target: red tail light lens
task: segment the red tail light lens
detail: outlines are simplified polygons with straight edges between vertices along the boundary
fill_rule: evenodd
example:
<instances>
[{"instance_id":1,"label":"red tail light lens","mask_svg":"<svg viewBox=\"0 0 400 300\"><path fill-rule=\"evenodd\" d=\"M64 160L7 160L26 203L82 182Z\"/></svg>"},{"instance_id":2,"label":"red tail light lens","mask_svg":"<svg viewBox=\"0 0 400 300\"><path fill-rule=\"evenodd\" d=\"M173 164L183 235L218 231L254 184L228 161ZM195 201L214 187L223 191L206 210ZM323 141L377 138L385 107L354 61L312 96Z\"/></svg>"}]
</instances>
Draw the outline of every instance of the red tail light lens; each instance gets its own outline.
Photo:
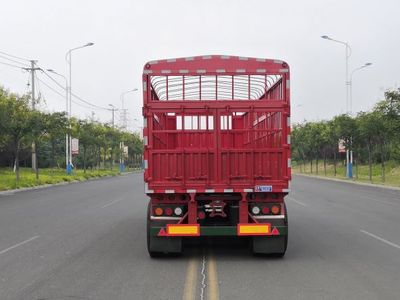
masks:
<instances>
[{"instance_id":1,"label":"red tail light lens","mask_svg":"<svg viewBox=\"0 0 400 300\"><path fill-rule=\"evenodd\" d=\"M198 217L199 219L203 219L207 216L206 215L204 211L199 211L198 213Z\"/></svg>"},{"instance_id":2,"label":"red tail light lens","mask_svg":"<svg viewBox=\"0 0 400 300\"><path fill-rule=\"evenodd\" d=\"M169 207L167 207L164 212L165 212L165 215L170 216L171 216L173 212L171 208Z\"/></svg>"},{"instance_id":3,"label":"red tail light lens","mask_svg":"<svg viewBox=\"0 0 400 300\"><path fill-rule=\"evenodd\" d=\"M262 214L266 214L265 215L270 213L270 208L268 206L264 206L262 209Z\"/></svg>"}]
</instances>

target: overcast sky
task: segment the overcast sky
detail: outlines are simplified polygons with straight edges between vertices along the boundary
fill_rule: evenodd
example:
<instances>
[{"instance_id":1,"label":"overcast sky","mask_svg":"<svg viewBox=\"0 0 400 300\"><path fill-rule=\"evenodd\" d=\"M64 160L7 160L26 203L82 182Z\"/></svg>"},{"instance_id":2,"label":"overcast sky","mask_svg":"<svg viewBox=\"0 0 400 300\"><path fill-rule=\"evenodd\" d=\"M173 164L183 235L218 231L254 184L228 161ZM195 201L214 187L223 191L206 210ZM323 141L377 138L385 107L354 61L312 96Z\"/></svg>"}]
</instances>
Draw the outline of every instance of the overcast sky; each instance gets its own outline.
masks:
<instances>
[{"instance_id":1,"label":"overcast sky","mask_svg":"<svg viewBox=\"0 0 400 300\"><path fill-rule=\"evenodd\" d=\"M78 0L58 1L44 0L28 1L2 1L0 13L0 51L30 59L37 59L40 67L53 69L66 75L65 53L70 49L93 41L94 46L78 50L73 53L73 89L79 96L98 105L106 107L110 104L121 107L120 93L138 87L140 92L127 94L125 103L129 110L130 128L138 128L141 124L133 119L141 119L141 73L143 65L149 60L211 54L220 54L279 59L287 61L291 68L292 121L328 119L346 110L345 89L345 49L343 45L319 38L324 35L348 42L352 49L349 71L370 61L373 65L354 74L353 81L353 111L368 110L381 98L386 89L400 86L400 38L398 32L400 28L400 2L395 0L367 1L336 0L332 1L203 0L151 1L120 0L108 1L86 1ZM0 84L11 91L23 94L27 91L28 73L0 63ZM44 99L40 106L42 110L53 111L65 110L65 100L39 82L40 92ZM93 109L97 121L110 122L111 112L72 105L73 114L82 118L89 117ZM64 92L40 73L37 77L62 93ZM15 64L0 56L0 62Z\"/></svg>"}]
</instances>

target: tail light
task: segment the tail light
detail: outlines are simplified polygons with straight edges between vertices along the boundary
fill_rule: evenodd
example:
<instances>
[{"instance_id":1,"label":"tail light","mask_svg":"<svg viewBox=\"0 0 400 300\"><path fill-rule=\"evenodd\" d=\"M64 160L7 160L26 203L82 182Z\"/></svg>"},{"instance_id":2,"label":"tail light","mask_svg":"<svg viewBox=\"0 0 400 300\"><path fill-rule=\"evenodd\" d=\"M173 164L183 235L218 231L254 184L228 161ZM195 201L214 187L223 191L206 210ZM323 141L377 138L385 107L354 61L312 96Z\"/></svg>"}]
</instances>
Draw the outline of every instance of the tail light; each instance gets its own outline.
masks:
<instances>
[{"instance_id":1,"label":"tail light","mask_svg":"<svg viewBox=\"0 0 400 300\"><path fill-rule=\"evenodd\" d=\"M264 206L262 209L262 214L264 214L265 215L270 213L270 208L268 206Z\"/></svg>"},{"instance_id":2,"label":"tail light","mask_svg":"<svg viewBox=\"0 0 400 300\"><path fill-rule=\"evenodd\" d=\"M271 208L271 210L272 214L276 215L280 213L280 206L276 205L273 205Z\"/></svg>"},{"instance_id":3,"label":"tail light","mask_svg":"<svg viewBox=\"0 0 400 300\"><path fill-rule=\"evenodd\" d=\"M177 216L181 216L183 212L182 208L180 207L176 207L174 210L174 214Z\"/></svg>"},{"instance_id":4,"label":"tail light","mask_svg":"<svg viewBox=\"0 0 400 300\"><path fill-rule=\"evenodd\" d=\"M198 211L198 218L202 220L203 219L207 216L206 215L204 211Z\"/></svg>"},{"instance_id":5,"label":"tail light","mask_svg":"<svg viewBox=\"0 0 400 300\"><path fill-rule=\"evenodd\" d=\"M259 207L257 206L253 206L251 210L254 215L258 215L260 212L261 211Z\"/></svg>"},{"instance_id":6,"label":"tail light","mask_svg":"<svg viewBox=\"0 0 400 300\"><path fill-rule=\"evenodd\" d=\"M166 214L164 215L171 216L172 214L172 209L169 207L167 207L164 212Z\"/></svg>"},{"instance_id":7,"label":"tail light","mask_svg":"<svg viewBox=\"0 0 400 300\"><path fill-rule=\"evenodd\" d=\"M157 216L161 216L163 213L163 209L160 207L156 207L154 210L154 214Z\"/></svg>"}]
</instances>

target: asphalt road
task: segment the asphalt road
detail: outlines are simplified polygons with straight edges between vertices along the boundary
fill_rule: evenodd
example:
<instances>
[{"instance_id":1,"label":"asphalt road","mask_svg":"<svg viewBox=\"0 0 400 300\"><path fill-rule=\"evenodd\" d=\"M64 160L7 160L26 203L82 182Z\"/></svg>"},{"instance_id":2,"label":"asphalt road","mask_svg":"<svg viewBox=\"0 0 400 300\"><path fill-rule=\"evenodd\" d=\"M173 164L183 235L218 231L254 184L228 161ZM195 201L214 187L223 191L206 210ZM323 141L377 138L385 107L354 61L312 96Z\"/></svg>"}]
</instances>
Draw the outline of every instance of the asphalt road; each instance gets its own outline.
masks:
<instances>
[{"instance_id":1,"label":"asphalt road","mask_svg":"<svg viewBox=\"0 0 400 300\"><path fill-rule=\"evenodd\" d=\"M290 228L288 251L283 259L252 256L245 241L207 239L188 242L182 256L163 259L152 259L146 254L145 219L147 201L142 189L142 173L125 176L0 196L0 299L52 299L211 299L400 299L400 192L303 177L294 177L291 193L287 200Z\"/></svg>"}]
</instances>

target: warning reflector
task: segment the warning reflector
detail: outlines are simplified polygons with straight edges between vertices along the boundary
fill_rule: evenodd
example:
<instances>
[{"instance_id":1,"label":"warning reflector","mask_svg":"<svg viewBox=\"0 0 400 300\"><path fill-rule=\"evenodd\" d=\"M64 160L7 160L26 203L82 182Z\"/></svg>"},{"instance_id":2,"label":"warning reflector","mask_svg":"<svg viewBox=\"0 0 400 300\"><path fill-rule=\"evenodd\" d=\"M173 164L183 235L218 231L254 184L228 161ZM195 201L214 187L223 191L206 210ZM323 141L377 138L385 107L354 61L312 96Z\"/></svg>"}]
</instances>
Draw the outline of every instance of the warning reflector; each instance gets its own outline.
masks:
<instances>
[{"instance_id":1,"label":"warning reflector","mask_svg":"<svg viewBox=\"0 0 400 300\"><path fill-rule=\"evenodd\" d=\"M270 223L264 223L262 224L238 224L237 227L237 233L239 236L254 235L270 235L271 226Z\"/></svg>"},{"instance_id":2,"label":"warning reflector","mask_svg":"<svg viewBox=\"0 0 400 300\"><path fill-rule=\"evenodd\" d=\"M158 236L166 236L167 235L164 229L165 228L161 228L158 234Z\"/></svg>"},{"instance_id":3,"label":"warning reflector","mask_svg":"<svg viewBox=\"0 0 400 300\"><path fill-rule=\"evenodd\" d=\"M200 236L200 228L199 224L167 224L167 236Z\"/></svg>"},{"instance_id":4,"label":"warning reflector","mask_svg":"<svg viewBox=\"0 0 400 300\"><path fill-rule=\"evenodd\" d=\"M280 234L279 230L275 227L274 227L271 233L271 235L280 235Z\"/></svg>"}]
</instances>

